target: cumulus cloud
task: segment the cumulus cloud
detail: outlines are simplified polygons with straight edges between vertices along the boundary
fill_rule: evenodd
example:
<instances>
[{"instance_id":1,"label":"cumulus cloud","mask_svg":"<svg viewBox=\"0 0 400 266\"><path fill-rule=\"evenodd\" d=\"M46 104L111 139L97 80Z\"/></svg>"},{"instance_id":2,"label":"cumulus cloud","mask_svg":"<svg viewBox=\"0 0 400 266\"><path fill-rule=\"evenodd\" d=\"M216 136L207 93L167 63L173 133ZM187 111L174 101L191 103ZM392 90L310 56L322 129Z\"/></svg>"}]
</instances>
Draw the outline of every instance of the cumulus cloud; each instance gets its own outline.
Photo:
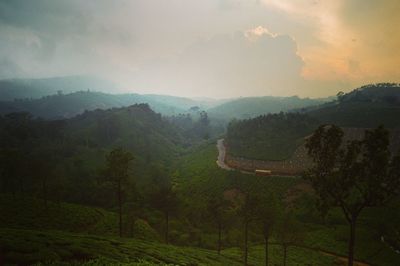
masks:
<instances>
[{"instance_id":1,"label":"cumulus cloud","mask_svg":"<svg viewBox=\"0 0 400 266\"><path fill-rule=\"evenodd\" d=\"M342 85L348 83L355 84L364 82L391 81L400 76L398 66L400 53L396 52L399 45L398 22L398 0L381 1L363 0L346 1L272 0L139 0L135 1L125 0L62 0L58 1L48 0L0 0L0 77L42 77L66 75L96 75L120 83L127 90L150 93L180 94L190 96L200 95L229 97L243 95L281 95L296 94L304 96L318 96L334 94L338 90L352 89Z\"/></svg>"},{"instance_id":2,"label":"cumulus cloud","mask_svg":"<svg viewBox=\"0 0 400 266\"><path fill-rule=\"evenodd\" d=\"M265 95L278 94L283 95L294 94L301 81L301 70L304 62L297 54L296 44L294 40L286 35L273 34L261 26L242 32L237 32L231 35L219 35L207 40L200 41L187 48L184 52L171 61L159 62L157 66L152 65L136 74L136 81L139 87L161 88L165 87L179 90L180 94L187 95L189 90L200 94L213 95L221 97L247 95Z\"/></svg>"}]
</instances>

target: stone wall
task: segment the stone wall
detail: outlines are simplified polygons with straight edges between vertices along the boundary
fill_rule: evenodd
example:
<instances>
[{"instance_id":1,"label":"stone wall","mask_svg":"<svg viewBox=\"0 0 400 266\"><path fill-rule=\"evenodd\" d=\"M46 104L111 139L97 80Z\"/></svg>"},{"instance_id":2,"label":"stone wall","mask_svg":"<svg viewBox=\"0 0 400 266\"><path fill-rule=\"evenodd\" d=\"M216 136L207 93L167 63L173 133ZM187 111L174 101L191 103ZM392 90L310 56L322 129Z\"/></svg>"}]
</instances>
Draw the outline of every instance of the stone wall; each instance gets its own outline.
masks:
<instances>
[{"instance_id":1,"label":"stone wall","mask_svg":"<svg viewBox=\"0 0 400 266\"><path fill-rule=\"evenodd\" d=\"M303 145L298 148L290 159L281 161L269 161L255 160L230 156L232 155L227 154L225 158L225 163L229 166L236 169L246 171L253 172L257 169L264 170L271 170L273 176L274 174L281 175L298 175L311 166L311 161L307 154L304 146Z\"/></svg>"}]
</instances>

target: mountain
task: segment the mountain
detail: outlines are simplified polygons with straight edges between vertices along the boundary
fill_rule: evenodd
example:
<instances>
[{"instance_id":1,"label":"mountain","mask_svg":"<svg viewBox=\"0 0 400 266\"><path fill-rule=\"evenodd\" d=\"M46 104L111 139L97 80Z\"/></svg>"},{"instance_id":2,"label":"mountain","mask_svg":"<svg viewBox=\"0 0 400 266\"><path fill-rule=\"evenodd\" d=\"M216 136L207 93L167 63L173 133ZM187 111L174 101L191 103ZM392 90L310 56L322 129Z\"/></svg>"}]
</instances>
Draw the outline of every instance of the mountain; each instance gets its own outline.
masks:
<instances>
[{"instance_id":1,"label":"mountain","mask_svg":"<svg viewBox=\"0 0 400 266\"><path fill-rule=\"evenodd\" d=\"M400 85L393 83L382 83L378 84L372 84L360 87L346 94L338 94L338 100L334 101L310 108L306 108L305 111L307 114L323 123L328 123L335 124L346 127L358 127L369 128L378 126L382 124L386 127L393 128L400 126Z\"/></svg>"},{"instance_id":2,"label":"mountain","mask_svg":"<svg viewBox=\"0 0 400 266\"><path fill-rule=\"evenodd\" d=\"M178 106L178 102L174 102L169 98L175 98L171 96L166 96L162 97L151 95L127 94L109 94L100 92L81 91L68 94L58 94L49 96L45 96L39 99L33 99L17 100L4 102L0 102L0 114L25 111L25 112L29 112L35 116L48 119L65 118L69 118L82 113L86 110L105 109L122 107L140 103L148 103L152 109L165 115L171 115L186 112L187 110L187 106L191 106L189 98L185 106L183 107ZM164 98L168 100L163 102ZM197 103L193 102L194 106Z\"/></svg>"},{"instance_id":3,"label":"mountain","mask_svg":"<svg viewBox=\"0 0 400 266\"><path fill-rule=\"evenodd\" d=\"M283 112L298 108L303 108L309 106L321 104L325 101L322 99L318 99L300 98L296 96L288 97L278 97L266 96L264 97L252 97L240 98L235 100L229 101L218 106L208 109L207 111L211 117L228 120L235 118L239 119L243 119L250 118L269 113L276 113Z\"/></svg>"},{"instance_id":4,"label":"mountain","mask_svg":"<svg viewBox=\"0 0 400 266\"><path fill-rule=\"evenodd\" d=\"M89 90L96 91L114 91L118 89L117 85L109 81L94 77L84 76L68 76L64 77L57 77L38 79L16 79L0 80L0 101L11 101L17 99L35 99L50 95L80 91L85 91Z\"/></svg>"},{"instance_id":5,"label":"mountain","mask_svg":"<svg viewBox=\"0 0 400 266\"><path fill-rule=\"evenodd\" d=\"M264 115L249 119L232 121L228 126L225 142L229 148L229 153L234 156L252 159L273 160L283 160L291 158L295 151L304 141L304 137L310 134L321 124L335 124L344 128L346 133L361 138L365 129L372 128L382 125L391 130L391 139L393 152L397 152L399 139L400 115L400 85L391 83L383 83L363 86L346 94L338 93L338 99L324 104L297 109L298 112Z\"/></svg>"},{"instance_id":6,"label":"mountain","mask_svg":"<svg viewBox=\"0 0 400 266\"><path fill-rule=\"evenodd\" d=\"M21 171L35 167L31 165L37 158L41 158L52 167L47 167L58 174L51 174L55 179L49 178L48 186L54 183L61 183L63 187L62 192L55 196L74 202L78 201L87 203L107 206L107 202L103 202L105 190L97 185L100 169L104 167L105 156L112 148L121 147L132 152L134 156L134 168L136 179L138 185L151 181L154 174L161 169L166 172L168 168L183 151L187 143L179 127L175 126L159 114L151 110L147 104L138 104L127 107L104 110L87 111L71 119L57 120L52 121L36 119L22 113L0 116L0 150L18 150L22 161L15 161ZM37 186L36 180L30 184L26 184L24 190L29 191ZM25 175L30 177L30 173Z\"/></svg>"}]
</instances>

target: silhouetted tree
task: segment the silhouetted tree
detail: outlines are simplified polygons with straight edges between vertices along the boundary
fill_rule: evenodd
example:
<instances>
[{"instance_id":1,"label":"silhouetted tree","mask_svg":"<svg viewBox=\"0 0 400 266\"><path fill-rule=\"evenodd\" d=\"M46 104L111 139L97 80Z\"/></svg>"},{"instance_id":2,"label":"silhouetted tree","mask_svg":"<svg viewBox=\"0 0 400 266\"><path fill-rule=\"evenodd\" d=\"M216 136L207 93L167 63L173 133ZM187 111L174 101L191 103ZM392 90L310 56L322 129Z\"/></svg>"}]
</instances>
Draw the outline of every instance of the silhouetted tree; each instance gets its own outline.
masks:
<instances>
[{"instance_id":1,"label":"silhouetted tree","mask_svg":"<svg viewBox=\"0 0 400 266\"><path fill-rule=\"evenodd\" d=\"M160 211L164 214L165 222L165 243L169 245L169 222L170 216L176 214L178 209L179 202L176 193L173 188L169 181L168 184L161 185L160 187L156 188L151 197L151 202L152 206Z\"/></svg>"},{"instance_id":2,"label":"silhouetted tree","mask_svg":"<svg viewBox=\"0 0 400 266\"><path fill-rule=\"evenodd\" d=\"M336 94L336 95L339 102L340 103L342 103L344 101L345 93L342 91L341 91Z\"/></svg>"},{"instance_id":3,"label":"silhouetted tree","mask_svg":"<svg viewBox=\"0 0 400 266\"><path fill-rule=\"evenodd\" d=\"M303 235L303 231L299 222L296 221L294 217L291 213L285 213L282 217L277 226L276 232L276 236L278 243L280 243L283 249L283 266L286 266L287 257L287 253L288 247L293 245L300 244L304 239Z\"/></svg>"},{"instance_id":4,"label":"silhouetted tree","mask_svg":"<svg viewBox=\"0 0 400 266\"><path fill-rule=\"evenodd\" d=\"M1 151L0 162L0 174L2 181L2 185L4 192L11 192L14 198L17 188L17 180L21 179L21 170L24 162L22 153L16 149L4 149Z\"/></svg>"},{"instance_id":5,"label":"silhouetted tree","mask_svg":"<svg viewBox=\"0 0 400 266\"><path fill-rule=\"evenodd\" d=\"M356 227L357 219L363 208L382 205L399 192L400 186L400 161L399 156L391 157L388 147L389 145L388 131L381 126L373 130L367 130L363 139L350 141L347 145L343 145L343 132L338 126L320 126L307 141L306 147L315 164L305 174L306 179L310 181L319 199L319 209L324 212L335 206L340 206L350 227L348 258L348 265L353 265Z\"/></svg>"},{"instance_id":6,"label":"silhouetted tree","mask_svg":"<svg viewBox=\"0 0 400 266\"><path fill-rule=\"evenodd\" d=\"M121 148L116 148L110 152L106 157L107 164L106 173L108 179L114 186L116 190L118 204L119 210L119 236L122 237L122 195L124 186L127 182L129 177L131 164L134 158L130 152L126 151Z\"/></svg>"},{"instance_id":7,"label":"silhouetted tree","mask_svg":"<svg viewBox=\"0 0 400 266\"><path fill-rule=\"evenodd\" d=\"M241 218L243 223L244 229L244 265L247 266L248 264L248 230L250 223L256 219L257 215L259 200L258 198L252 195L250 191L246 191L244 195L243 203L242 204L238 210L238 214Z\"/></svg>"},{"instance_id":8,"label":"silhouetted tree","mask_svg":"<svg viewBox=\"0 0 400 266\"><path fill-rule=\"evenodd\" d=\"M207 206L208 212L214 224L217 226L218 230L218 243L217 250L219 255L220 253L222 244L221 239L222 231L227 225L229 221L229 217L228 213L229 209L229 201L225 200L223 196L224 195L213 195L209 198Z\"/></svg>"},{"instance_id":9,"label":"silhouetted tree","mask_svg":"<svg viewBox=\"0 0 400 266\"><path fill-rule=\"evenodd\" d=\"M278 218L278 208L276 199L272 193L263 193L259 198L260 202L258 204L258 209L256 213L257 219L260 224L263 234L265 242L265 265L268 266L268 242L270 237L272 233L272 230Z\"/></svg>"}]
</instances>

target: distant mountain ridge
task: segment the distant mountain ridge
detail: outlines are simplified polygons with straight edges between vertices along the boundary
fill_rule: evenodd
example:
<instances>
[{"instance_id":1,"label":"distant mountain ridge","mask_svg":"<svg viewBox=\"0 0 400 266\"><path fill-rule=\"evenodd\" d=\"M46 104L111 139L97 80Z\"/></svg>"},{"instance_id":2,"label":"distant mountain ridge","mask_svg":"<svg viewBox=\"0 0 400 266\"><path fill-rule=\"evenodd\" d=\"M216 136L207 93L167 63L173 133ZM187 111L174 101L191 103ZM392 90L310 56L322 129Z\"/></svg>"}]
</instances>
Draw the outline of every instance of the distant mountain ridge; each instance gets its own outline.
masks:
<instances>
[{"instance_id":1,"label":"distant mountain ridge","mask_svg":"<svg viewBox=\"0 0 400 266\"><path fill-rule=\"evenodd\" d=\"M116 90L118 86L112 82L95 77L85 76L67 76L65 77L57 77L37 79L12 79L0 80L0 101L12 101L16 99L37 99L46 96L62 93L66 94L79 91L102 91L104 92L112 90Z\"/></svg>"},{"instance_id":2,"label":"distant mountain ridge","mask_svg":"<svg viewBox=\"0 0 400 266\"><path fill-rule=\"evenodd\" d=\"M33 115L47 119L68 118L80 114L86 110L105 109L127 106L140 103L148 103L153 110L167 116L185 113L196 113L204 110L208 112L210 117L227 122L234 118L247 118L268 113L273 113L320 104L325 101L321 99L302 99L296 96L290 97L250 97L235 99L227 99L219 100L207 98L189 98L165 95L128 93L110 94L117 86L113 83L90 77L65 77L41 79L0 80L0 114L23 111L32 113Z\"/></svg>"},{"instance_id":3,"label":"distant mountain ridge","mask_svg":"<svg viewBox=\"0 0 400 266\"><path fill-rule=\"evenodd\" d=\"M79 91L68 94L59 94L43 97L39 99L35 99L17 100L5 102L0 102L0 114L25 111L25 112L29 112L35 116L47 119L66 118L72 117L87 111L98 109L106 109L129 106L133 104L144 103L148 103L152 109L164 115L171 115L188 111L187 109L181 108L175 105L169 105L150 95L130 94L110 94L99 92L83 91Z\"/></svg>"},{"instance_id":4,"label":"distant mountain ridge","mask_svg":"<svg viewBox=\"0 0 400 266\"><path fill-rule=\"evenodd\" d=\"M321 99L299 98L298 96L286 97L281 97L265 96L263 97L245 97L226 102L218 106L209 109L208 112L211 117L230 120L234 118L241 119L253 118L263 114L285 112L298 108L302 108L310 106L317 105L324 103L327 100Z\"/></svg>"},{"instance_id":5,"label":"distant mountain ridge","mask_svg":"<svg viewBox=\"0 0 400 266\"><path fill-rule=\"evenodd\" d=\"M339 93L337 100L320 105L306 108L302 111L314 118L324 123L336 124L345 127L354 127L371 128L376 127L382 124L386 127L391 128L400 127L400 85L396 83L381 83L377 84L372 84L363 86L348 93Z\"/></svg>"}]
</instances>

